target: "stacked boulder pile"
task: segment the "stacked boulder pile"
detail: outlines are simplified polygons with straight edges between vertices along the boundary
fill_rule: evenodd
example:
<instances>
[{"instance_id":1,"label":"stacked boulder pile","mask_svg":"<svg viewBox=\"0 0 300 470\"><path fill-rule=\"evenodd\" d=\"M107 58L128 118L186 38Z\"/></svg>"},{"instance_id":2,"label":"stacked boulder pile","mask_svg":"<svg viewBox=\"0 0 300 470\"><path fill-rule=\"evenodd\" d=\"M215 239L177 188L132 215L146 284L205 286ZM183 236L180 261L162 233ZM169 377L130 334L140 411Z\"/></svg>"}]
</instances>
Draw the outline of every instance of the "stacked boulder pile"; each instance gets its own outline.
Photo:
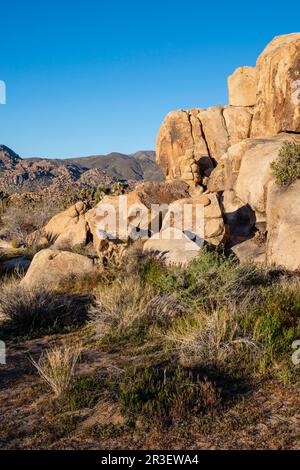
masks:
<instances>
[{"instance_id":1,"label":"stacked boulder pile","mask_svg":"<svg viewBox=\"0 0 300 470\"><path fill-rule=\"evenodd\" d=\"M292 270L298 270L300 266L300 180L295 181L287 187L278 187L271 169L271 163L276 159L284 141L300 142L300 33L275 37L258 58L256 67L240 67L228 78L229 98L229 105L209 108L174 111L167 115L160 129L157 140L157 161L163 169L167 180L182 179L197 186L207 195L217 194L228 236L227 244L242 260L251 259ZM191 155L199 170L186 176L186 172L181 171L181 161L187 155Z\"/></svg>"},{"instance_id":2,"label":"stacked boulder pile","mask_svg":"<svg viewBox=\"0 0 300 470\"><path fill-rule=\"evenodd\" d=\"M267 46L257 60L256 67L244 66L239 68L228 78L229 104L205 109L199 108L173 111L168 114L160 127L157 139L157 161L165 175L166 181L161 183L143 183L128 195L128 204L141 204L149 214L149 230L153 222L150 210L151 204L167 204L169 208L160 220L158 228L162 233L165 229L164 219L172 209L173 204L201 204L204 209L204 241L211 245L232 251L242 260L252 260L294 271L300 269L300 179L285 187L277 186L270 164L277 159L279 151L284 141L300 142L300 32L277 37ZM106 196L95 209L89 210L81 203L56 216L49 222L40 235L40 243L52 237L54 254L50 250L39 252L36 256L44 265L43 269L35 259L22 282L30 285L30 279L37 279L32 270L43 270L48 273L47 264L58 259L58 250L64 254L63 247L67 242L70 246L92 243L99 261L108 256L122 255L128 245L128 240L100 240L97 236L97 225L99 221L99 209L108 203L118 208L120 196ZM198 254L199 246L195 240L191 240L187 251L178 240L149 239L145 236L144 249L157 252L170 262L185 263ZM82 260L77 258L80 254L72 253L77 270ZM72 263L68 253L68 270L72 272ZM95 262L84 268L95 270ZM63 260L60 253L58 265L63 266ZM132 224L135 218L129 214L128 221Z\"/></svg>"}]
</instances>

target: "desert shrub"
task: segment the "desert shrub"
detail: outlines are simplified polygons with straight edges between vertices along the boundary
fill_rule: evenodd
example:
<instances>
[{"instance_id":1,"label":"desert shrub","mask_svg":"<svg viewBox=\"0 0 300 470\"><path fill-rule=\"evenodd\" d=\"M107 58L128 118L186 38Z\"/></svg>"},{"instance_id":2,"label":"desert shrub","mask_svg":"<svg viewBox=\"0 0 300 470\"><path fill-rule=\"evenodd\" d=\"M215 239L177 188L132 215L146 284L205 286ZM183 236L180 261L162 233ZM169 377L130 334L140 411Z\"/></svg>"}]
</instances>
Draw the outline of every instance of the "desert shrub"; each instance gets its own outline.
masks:
<instances>
[{"instance_id":1,"label":"desert shrub","mask_svg":"<svg viewBox=\"0 0 300 470\"><path fill-rule=\"evenodd\" d=\"M220 403L220 398L219 393L214 384L205 379L201 378L198 374L170 363L168 366L162 365L148 365L138 369L131 367L125 369L124 374L117 377L115 385L115 398L121 403L124 412L130 416L137 417L143 417L151 421L156 419L165 424L170 424L175 421L181 421L193 416L199 416L217 407Z\"/></svg>"},{"instance_id":2,"label":"desert shrub","mask_svg":"<svg viewBox=\"0 0 300 470\"><path fill-rule=\"evenodd\" d=\"M152 286L144 283L139 276L134 276L124 280L118 279L113 284L105 285L100 284L95 293L96 299L89 309L91 321L96 330L97 336L108 341L125 338L129 339L135 342L140 342L147 338L151 332L152 325L164 329L169 326L174 318L180 317L189 314L188 310L172 295L167 294L155 295L155 291Z\"/></svg>"},{"instance_id":3,"label":"desert shrub","mask_svg":"<svg viewBox=\"0 0 300 470\"><path fill-rule=\"evenodd\" d=\"M85 298L88 304L92 299L92 291L98 287L100 282L102 282L103 278L102 273L95 270L93 273L85 275L78 275L73 277L71 284L69 278L62 279L58 286L59 292L69 294L82 299L83 302Z\"/></svg>"},{"instance_id":4,"label":"desert shrub","mask_svg":"<svg viewBox=\"0 0 300 470\"><path fill-rule=\"evenodd\" d=\"M280 186L287 186L291 184L295 180L300 178L300 142L298 143L290 141L285 141L279 151L278 158L271 163L271 168L273 172L276 182Z\"/></svg>"},{"instance_id":5,"label":"desert shrub","mask_svg":"<svg viewBox=\"0 0 300 470\"><path fill-rule=\"evenodd\" d=\"M93 324L99 337L127 335L137 319L146 306L154 293L149 285L145 287L138 276L133 276L128 278L116 280L112 285L101 285L96 289L95 294L96 299L89 311Z\"/></svg>"},{"instance_id":6,"label":"desert shrub","mask_svg":"<svg viewBox=\"0 0 300 470\"><path fill-rule=\"evenodd\" d=\"M28 204L23 207L15 206L10 204L1 218L1 234L6 238L15 240L20 244L25 243L27 236L33 232L42 228L49 220L53 215L59 211L57 207L53 204L50 204L45 201L44 203L34 204Z\"/></svg>"},{"instance_id":7,"label":"desert shrub","mask_svg":"<svg viewBox=\"0 0 300 470\"><path fill-rule=\"evenodd\" d=\"M43 353L37 363L32 357L31 360L33 365L34 365L42 379L46 382L53 392L55 398L61 398L65 397L70 389L75 371L75 367L79 358L82 349L80 345L69 344L65 344L61 347L54 347Z\"/></svg>"},{"instance_id":8,"label":"desert shrub","mask_svg":"<svg viewBox=\"0 0 300 470\"><path fill-rule=\"evenodd\" d=\"M72 433L76 428L80 422L82 422L84 418L81 416L74 415L70 414L65 414L67 415L60 415L58 418L58 426L57 433L58 437L63 437L68 435Z\"/></svg>"},{"instance_id":9,"label":"desert shrub","mask_svg":"<svg viewBox=\"0 0 300 470\"><path fill-rule=\"evenodd\" d=\"M292 367L291 357L292 351L292 342L300 337L300 285L298 279L287 278L283 277L273 282L271 285L261 287L255 302L249 302L242 311L238 305L238 314L236 318L238 324L238 328L246 332L261 346L262 354L260 355L259 362L255 364L254 374L276 376L287 383L287 377L297 379L297 368Z\"/></svg>"},{"instance_id":10,"label":"desert shrub","mask_svg":"<svg viewBox=\"0 0 300 470\"><path fill-rule=\"evenodd\" d=\"M66 209L71 206L75 204L79 201L82 201L90 208L96 205L103 197L105 193L105 189L103 185L98 185L100 186L94 188L90 187L75 189L77 190L70 191L62 197L60 199L60 206L62 210Z\"/></svg>"},{"instance_id":11,"label":"desert shrub","mask_svg":"<svg viewBox=\"0 0 300 470\"><path fill-rule=\"evenodd\" d=\"M3 286L0 291L0 311L8 320L8 327L18 334L34 336L44 333L53 333L66 331L80 325L84 321L85 313L85 299L71 295L55 292L51 292L42 288L34 289L29 289L21 286L13 282Z\"/></svg>"},{"instance_id":12,"label":"desert shrub","mask_svg":"<svg viewBox=\"0 0 300 470\"><path fill-rule=\"evenodd\" d=\"M249 333L239 329L237 319L237 313L236 308L233 304L230 308L224 308L208 313L202 312L190 317L185 317L178 319L166 333L165 338L179 354L180 363L186 364L196 364L203 367L215 367L221 369L229 367L232 362L236 367L240 367L239 362L243 358L250 367L253 366L253 362L260 356L261 350L258 343L255 342Z\"/></svg>"},{"instance_id":13,"label":"desert shrub","mask_svg":"<svg viewBox=\"0 0 300 470\"><path fill-rule=\"evenodd\" d=\"M110 194L123 194L127 192L129 188L128 183L116 182L107 187L103 184L93 187L86 187L78 188L72 191L68 191L64 196L60 198L60 205L61 209L66 209L74 204L79 201L84 201L86 205L90 208L95 206L102 200L105 195Z\"/></svg>"},{"instance_id":14,"label":"desert shrub","mask_svg":"<svg viewBox=\"0 0 300 470\"><path fill-rule=\"evenodd\" d=\"M161 294L153 297L147 304L144 309L141 313L141 317L146 321L149 326L154 324L161 327L165 327L170 325L174 319L184 317L188 317L190 313L173 295L167 294Z\"/></svg>"},{"instance_id":15,"label":"desert shrub","mask_svg":"<svg viewBox=\"0 0 300 470\"><path fill-rule=\"evenodd\" d=\"M300 338L300 285L299 281L289 282L285 280L281 284L272 286L266 290L264 299L260 306L256 307L252 312L254 320L254 330L257 337L265 343L271 357L278 357L284 354L291 354L291 345L294 340Z\"/></svg>"},{"instance_id":16,"label":"desert shrub","mask_svg":"<svg viewBox=\"0 0 300 470\"><path fill-rule=\"evenodd\" d=\"M204 307L213 310L217 307L243 300L255 285L267 282L266 275L255 266L250 264L239 264L237 260L232 257L227 257L214 251L204 249L199 252L199 256L184 268L177 267L171 268L165 273L160 273L156 282L157 287L162 291L170 293L175 292L178 299L196 312Z\"/></svg>"},{"instance_id":17,"label":"desert shrub","mask_svg":"<svg viewBox=\"0 0 300 470\"><path fill-rule=\"evenodd\" d=\"M122 260L120 268L120 274L129 275L134 275L138 274L141 278L141 280L145 282L155 284L152 281L158 277L161 272L166 272L166 269L162 262L156 258L149 252L143 252L143 243L141 240L137 240L127 249L125 255Z\"/></svg>"},{"instance_id":18,"label":"desert shrub","mask_svg":"<svg viewBox=\"0 0 300 470\"><path fill-rule=\"evenodd\" d=\"M70 388L67 399L68 399L68 404L71 410L76 410L84 408L93 408L98 402L103 392L103 383L98 376L89 376L85 377L80 377L74 380L73 384Z\"/></svg>"},{"instance_id":19,"label":"desert shrub","mask_svg":"<svg viewBox=\"0 0 300 470\"><path fill-rule=\"evenodd\" d=\"M146 258L144 263L140 265L140 275L143 281L154 286L155 286L157 282L161 275L162 275L166 272L166 268L160 260L148 254L148 258L147 260Z\"/></svg>"}]
</instances>

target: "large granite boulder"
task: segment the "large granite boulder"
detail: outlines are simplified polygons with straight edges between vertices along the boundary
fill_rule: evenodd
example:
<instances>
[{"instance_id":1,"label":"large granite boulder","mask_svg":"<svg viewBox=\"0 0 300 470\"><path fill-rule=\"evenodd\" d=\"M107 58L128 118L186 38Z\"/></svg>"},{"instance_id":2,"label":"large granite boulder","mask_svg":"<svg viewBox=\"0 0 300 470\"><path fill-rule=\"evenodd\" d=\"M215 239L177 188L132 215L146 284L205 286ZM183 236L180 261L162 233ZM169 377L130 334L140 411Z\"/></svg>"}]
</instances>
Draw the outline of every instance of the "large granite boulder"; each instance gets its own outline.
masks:
<instances>
[{"instance_id":1,"label":"large granite boulder","mask_svg":"<svg viewBox=\"0 0 300 470\"><path fill-rule=\"evenodd\" d=\"M296 140L297 135L283 133L272 137L249 139L230 148L222 158L211 178L211 188L222 192L222 202L225 220L230 228L230 244L234 246L233 251L243 260L253 258L256 262L265 259L268 265L280 266L289 270L300 270L300 206L299 202L300 186L299 179L289 186L283 188L277 185L270 164L277 159L279 151L285 140ZM256 229L262 234L256 238L260 241L265 238L265 245L256 242L255 238L257 234Z\"/></svg>"},{"instance_id":2,"label":"large granite boulder","mask_svg":"<svg viewBox=\"0 0 300 470\"><path fill-rule=\"evenodd\" d=\"M209 159L209 155L202 129L202 125L198 118L199 109L181 110L170 112L164 120L158 132L156 149L156 161L162 169L165 175L167 180L182 179L183 173L192 173L192 165L196 163L202 158ZM194 170L196 174L196 180L199 181L199 175L198 168L194 166ZM189 166L187 162L190 157L191 162ZM187 181L191 182L190 174ZM181 161L186 159L186 163Z\"/></svg>"},{"instance_id":3,"label":"large granite boulder","mask_svg":"<svg viewBox=\"0 0 300 470\"><path fill-rule=\"evenodd\" d=\"M96 272L96 268L93 259L81 255L66 251L62 251L51 249L45 249L37 253L34 257L25 276L21 281L21 285L30 289L41 287L51 290L59 289L67 283L71 285L74 280L78 278L85 278L94 275Z\"/></svg>"},{"instance_id":4,"label":"large granite boulder","mask_svg":"<svg viewBox=\"0 0 300 470\"><path fill-rule=\"evenodd\" d=\"M85 204L81 201L70 207L66 210L57 214L53 217L50 220L42 230L33 233L26 239L27 245L36 244L42 246L52 245L57 249L72 248L76 246L84 246L87 242L89 230L85 215L87 209Z\"/></svg>"},{"instance_id":5,"label":"large granite boulder","mask_svg":"<svg viewBox=\"0 0 300 470\"><path fill-rule=\"evenodd\" d=\"M230 76L228 78L229 104L232 106L254 106L256 101L256 71L255 67L245 66L236 69L234 73Z\"/></svg>"},{"instance_id":6,"label":"large granite boulder","mask_svg":"<svg viewBox=\"0 0 300 470\"><path fill-rule=\"evenodd\" d=\"M266 221L266 210L268 191L268 187L274 180L271 168L271 163L278 157L278 153L284 141L289 140L293 140L293 136L289 134L281 134L273 137L269 137L253 139L249 139L247 149L241 159L240 169L235 184L235 191L236 195L244 204L248 204L255 212L257 221Z\"/></svg>"},{"instance_id":7,"label":"large granite boulder","mask_svg":"<svg viewBox=\"0 0 300 470\"><path fill-rule=\"evenodd\" d=\"M225 228L221 210L216 194L209 194L207 195L194 196L186 199L182 199L171 204L170 203L169 209L165 216L162 226L162 230L165 230L173 224L174 218L174 214L178 209L180 213L179 222L180 224L182 219L182 225L177 227L179 229L183 228L183 221L186 225L186 229L189 233L192 239L197 238L201 239L214 246L218 246L225 240ZM197 208L199 207L201 211L197 215Z\"/></svg>"},{"instance_id":8,"label":"large granite boulder","mask_svg":"<svg viewBox=\"0 0 300 470\"><path fill-rule=\"evenodd\" d=\"M185 265L198 256L201 245L192 240L180 230L175 228L170 229L165 229L160 232L160 238L149 238L144 244L143 250L156 256L168 265Z\"/></svg>"},{"instance_id":9,"label":"large granite boulder","mask_svg":"<svg viewBox=\"0 0 300 470\"><path fill-rule=\"evenodd\" d=\"M162 168L167 180L181 179L187 181L191 187L200 186L206 187L207 181L215 165L230 146L249 137L252 117L252 109L245 107L223 107L219 106L205 109L195 109L171 112L166 117L158 133L156 150L157 162Z\"/></svg>"},{"instance_id":10,"label":"large granite boulder","mask_svg":"<svg viewBox=\"0 0 300 470\"><path fill-rule=\"evenodd\" d=\"M266 209L267 227L267 260L270 265L281 266L291 271L300 270L300 180L296 180L293 184L285 188L278 187L274 181L270 183L268 188Z\"/></svg>"},{"instance_id":11,"label":"large granite boulder","mask_svg":"<svg viewBox=\"0 0 300 470\"><path fill-rule=\"evenodd\" d=\"M241 161L247 149L248 149L249 141L246 139L230 147L220 160L217 166L213 171L210 176L208 183L207 188L209 192L220 192L233 189L240 170Z\"/></svg>"},{"instance_id":12,"label":"large granite boulder","mask_svg":"<svg viewBox=\"0 0 300 470\"><path fill-rule=\"evenodd\" d=\"M249 107L236 107L231 106L224 108L223 114L227 130L229 141L229 146L234 145L246 139L250 136L251 124L253 116L253 109Z\"/></svg>"},{"instance_id":13,"label":"large granite boulder","mask_svg":"<svg viewBox=\"0 0 300 470\"><path fill-rule=\"evenodd\" d=\"M223 113L224 112L224 108L220 106L208 108L204 110L200 110L198 116L201 122L203 130L207 144L210 156L217 161L221 158L222 154L226 152L226 151L229 146L229 137L227 128Z\"/></svg>"},{"instance_id":14,"label":"large granite boulder","mask_svg":"<svg viewBox=\"0 0 300 470\"><path fill-rule=\"evenodd\" d=\"M269 43L257 60L256 70L257 76L257 98L255 106L251 135L255 137L274 135L281 132L300 132L300 33L296 33L276 37Z\"/></svg>"}]
</instances>

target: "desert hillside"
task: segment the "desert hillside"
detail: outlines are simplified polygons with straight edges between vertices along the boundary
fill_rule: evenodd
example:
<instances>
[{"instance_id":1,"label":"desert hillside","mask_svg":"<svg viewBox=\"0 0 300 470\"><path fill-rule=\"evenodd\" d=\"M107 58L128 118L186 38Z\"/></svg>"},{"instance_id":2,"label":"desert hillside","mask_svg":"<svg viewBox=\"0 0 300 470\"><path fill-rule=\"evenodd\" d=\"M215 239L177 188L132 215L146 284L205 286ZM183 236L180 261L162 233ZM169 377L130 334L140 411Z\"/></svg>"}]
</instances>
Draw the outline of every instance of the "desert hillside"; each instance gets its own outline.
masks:
<instances>
[{"instance_id":1,"label":"desert hillside","mask_svg":"<svg viewBox=\"0 0 300 470\"><path fill-rule=\"evenodd\" d=\"M96 185L104 182L109 183L120 181L139 181L144 180L155 181L159 181L163 180L163 175L161 169L155 162L155 152L149 151L140 151L130 155L118 153L112 153L108 155L102 155L65 159L27 158L23 159L12 150L4 145L0 145L0 189L10 194L14 193L35 192L41 191L47 188L53 189L59 187L73 186L84 187Z\"/></svg>"}]
</instances>

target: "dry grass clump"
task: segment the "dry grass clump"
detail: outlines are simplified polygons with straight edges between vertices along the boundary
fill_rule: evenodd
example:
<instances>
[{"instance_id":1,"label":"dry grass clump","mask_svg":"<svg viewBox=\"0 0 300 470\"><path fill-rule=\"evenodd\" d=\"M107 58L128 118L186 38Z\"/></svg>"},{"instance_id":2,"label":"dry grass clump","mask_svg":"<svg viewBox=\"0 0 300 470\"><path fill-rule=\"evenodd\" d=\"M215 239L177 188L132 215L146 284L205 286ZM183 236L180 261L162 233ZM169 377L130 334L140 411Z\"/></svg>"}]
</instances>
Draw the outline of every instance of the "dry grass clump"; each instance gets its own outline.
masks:
<instances>
[{"instance_id":1,"label":"dry grass clump","mask_svg":"<svg viewBox=\"0 0 300 470\"><path fill-rule=\"evenodd\" d=\"M121 334L129 330L145 308L147 304L154 295L153 287L143 284L138 276L133 276L128 278L116 280L112 285L99 286L95 293L96 300L89 310L90 316L97 333L101 338L113 331L116 334Z\"/></svg>"},{"instance_id":2,"label":"dry grass clump","mask_svg":"<svg viewBox=\"0 0 300 470\"><path fill-rule=\"evenodd\" d=\"M62 347L53 347L42 354L37 362L32 357L31 360L32 364L34 365L42 379L46 382L53 392L55 398L61 398L65 397L70 389L75 372L75 368L82 350L81 345L64 344Z\"/></svg>"},{"instance_id":3,"label":"dry grass clump","mask_svg":"<svg viewBox=\"0 0 300 470\"><path fill-rule=\"evenodd\" d=\"M189 318L183 318L174 323L165 336L178 353L181 363L196 363L202 366L212 366L223 367L234 355L246 353L252 356L257 356L260 350L259 345L252 338L247 336L240 330L236 318L235 306L230 311L228 308L218 309L210 313L202 312L196 314Z\"/></svg>"},{"instance_id":4,"label":"dry grass clump","mask_svg":"<svg viewBox=\"0 0 300 470\"><path fill-rule=\"evenodd\" d=\"M189 317L190 313L173 295L167 294L159 294L152 298L147 304L142 314L143 318L148 321L149 325L155 324L162 327L167 326L175 319L179 317Z\"/></svg>"},{"instance_id":5,"label":"dry grass clump","mask_svg":"<svg viewBox=\"0 0 300 470\"><path fill-rule=\"evenodd\" d=\"M78 297L62 293L49 291L43 288L29 289L21 286L18 282L15 281L6 283L0 290L0 311L3 317L7 319L9 325L17 334L36 334L40 331L52 333L60 332L67 327L73 327L82 323L85 315L85 308L83 300Z\"/></svg>"}]
</instances>

